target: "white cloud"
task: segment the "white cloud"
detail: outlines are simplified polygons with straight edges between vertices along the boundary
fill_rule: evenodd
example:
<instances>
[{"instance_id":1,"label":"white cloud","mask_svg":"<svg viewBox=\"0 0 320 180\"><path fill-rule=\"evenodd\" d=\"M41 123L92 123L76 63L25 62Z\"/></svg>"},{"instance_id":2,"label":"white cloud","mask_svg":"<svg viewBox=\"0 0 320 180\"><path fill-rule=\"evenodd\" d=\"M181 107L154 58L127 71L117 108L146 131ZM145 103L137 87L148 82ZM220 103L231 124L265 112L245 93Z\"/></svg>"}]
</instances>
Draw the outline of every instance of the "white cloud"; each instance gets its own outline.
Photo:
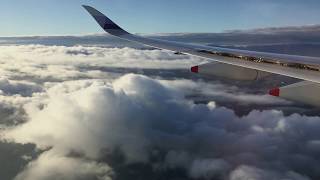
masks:
<instances>
[{"instance_id":1,"label":"white cloud","mask_svg":"<svg viewBox=\"0 0 320 180\"><path fill-rule=\"evenodd\" d=\"M118 77L122 73L110 72L105 72L103 68L140 68L163 69L187 69L194 65L204 63L201 59L183 55L174 55L173 53L159 50L140 50L129 48L113 48L91 47L85 47L79 46L75 47L32 45L21 45L19 46L3 46L0 50L0 73L3 77L0 83L0 90L10 95L17 94L24 96L30 96L35 92L42 92L41 86L35 84L34 82L39 83L67 81L81 79L113 79ZM196 82L189 80L178 80L177 82L169 81L168 86L174 85L173 87L188 94L196 92L216 98L223 97L223 101L236 101L241 103L258 104L288 104L288 102L265 95L252 95L244 93L234 87L227 86L223 85L219 82L209 84L201 81Z\"/></svg>"},{"instance_id":2,"label":"white cloud","mask_svg":"<svg viewBox=\"0 0 320 180\"><path fill-rule=\"evenodd\" d=\"M247 94L237 87L225 85L215 81L210 84L199 80L177 79L167 80L132 74L120 75L124 72L105 72L104 68L120 67L125 68L185 68L201 62L200 59L174 55L165 51L91 47L29 46L5 46L0 49L0 73L3 77L0 81L0 97L1 105L22 111L9 118L23 117L26 122L2 128L1 138L23 144L34 143L39 148L46 151L33 161L18 175L15 179L54 179L58 177L65 179L107 179L112 177L112 165L104 161L106 156L112 156L114 151L120 150L126 160L122 166L134 163L143 163L162 170L182 168L190 178L222 179L247 177L258 178L274 177L303 179L302 174L312 177L320 177L318 168L319 138L320 118L298 115L299 114L288 115L276 110L262 111L252 110L249 114L238 117L233 110L218 106L215 100L260 105L288 105L288 102L267 96ZM188 96L199 95L207 100L209 104L195 104ZM151 156L157 156L158 162L151 161ZM72 153L80 154L72 157ZM285 172L280 174L279 169Z\"/></svg>"},{"instance_id":3,"label":"white cloud","mask_svg":"<svg viewBox=\"0 0 320 180\"><path fill-rule=\"evenodd\" d=\"M36 160L28 164L28 165L24 171L20 173L16 176L15 180L36 180L34 179L43 180L60 179L77 180L81 179L85 180L89 179L92 180L111 180L111 176L113 175L112 169L108 165L101 163L97 163L93 161L83 160L75 158L60 156L51 151L49 151L44 153Z\"/></svg>"},{"instance_id":4,"label":"white cloud","mask_svg":"<svg viewBox=\"0 0 320 180\"><path fill-rule=\"evenodd\" d=\"M265 170L260 169L258 168L247 166L240 166L240 167L233 171L230 176L230 180L255 180L301 180L308 180L310 179L306 177L296 173L288 171L289 172L281 172L283 173L273 171Z\"/></svg>"},{"instance_id":5,"label":"white cloud","mask_svg":"<svg viewBox=\"0 0 320 180\"><path fill-rule=\"evenodd\" d=\"M316 129L320 128L320 117L304 117L296 114L285 117L281 111L253 111L245 117L237 117L232 110L215 107L212 102L207 105L197 105L187 100L174 88L167 87L169 83L139 75L128 74L113 82L107 82L100 80L75 81L62 83L52 86L48 90L48 99L44 100L44 108L33 103L24 105L30 120L26 123L5 131L5 137L20 143L35 143L41 148L51 147L50 153L62 154L64 158L68 159L68 153L76 151L88 158L97 160L103 156L105 152L112 152L118 148L124 153L127 163L150 163L150 153L155 148L159 148L168 154L163 162L164 166L169 168L180 167L189 171L190 177L196 178L201 177L209 179L215 177L225 177L231 172L232 168L247 164L259 168L267 167L271 169L284 168L300 177L293 169L299 169L299 163L302 158L307 169L301 169L302 173L312 174L319 165L317 161L312 161L313 154L293 147L302 146L320 135ZM239 171L235 171L231 177L238 177ZM171 155L183 150L182 154L176 153L176 158ZM270 177L262 173L261 177ZM300 154L298 160L296 154Z\"/></svg>"},{"instance_id":6,"label":"white cloud","mask_svg":"<svg viewBox=\"0 0 320 180\"><path fill-rule=\"evenodd\" d=\"M18 70L21 72L25 72L32 73L30 70L35 69L41 70L42 69L47 70L46 65L50 68L56 68L53 70L57 70L62 66L66 66L66 68L74 68L74 66L83 66L88 65L92 66L113 67L140 68L172 69L177 68L187 68L202 61L200 59L184 55L174 55L173 53L160 50L140 50L129 48L113 48L91 47L87 47L77 46L73 47L57 46L29 45L22 45L18 46L3 46L0 50L0 55L1 69L10 70Z\"/></svg>"}]
</instances>

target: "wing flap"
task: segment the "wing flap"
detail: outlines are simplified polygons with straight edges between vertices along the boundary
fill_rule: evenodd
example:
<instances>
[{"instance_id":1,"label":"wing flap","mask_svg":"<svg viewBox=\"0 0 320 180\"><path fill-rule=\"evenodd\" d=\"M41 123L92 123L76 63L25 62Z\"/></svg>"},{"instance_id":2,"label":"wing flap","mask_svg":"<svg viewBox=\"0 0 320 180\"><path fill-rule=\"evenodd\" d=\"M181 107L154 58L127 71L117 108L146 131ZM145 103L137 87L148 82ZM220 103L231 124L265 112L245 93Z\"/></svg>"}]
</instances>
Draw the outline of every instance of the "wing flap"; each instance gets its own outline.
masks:
<instances>
[{"instance_id":1,"label":"wing flap","mask_svg":"<svg viewBox=\"0 0 320 180\"><path fill-rule=\"evenodd\" d=\"M225 64L226 63L213 62L209 62L211 63L202 64L197 66L191 67L191 72L197 73L202 75L213 76L221 77L234 80L247 81L251 81L258 80L270 75L271 74L265 72L252 69L245 68L237 66Z\"/></svg>"},{"instance_id":2,"label":"wing flap","mask_svg":"<svg viewBox=\"0 0 320 180\"><path fill-rule=\"evenodd\" d=\"M315 106L320 107L320 96L317 95L320 91L320 85L317 83L310 82L306 81L303 81L283 87L271 89L269 93L270 95L280 97L285 99Z\"/></svg>"}]
</instances>

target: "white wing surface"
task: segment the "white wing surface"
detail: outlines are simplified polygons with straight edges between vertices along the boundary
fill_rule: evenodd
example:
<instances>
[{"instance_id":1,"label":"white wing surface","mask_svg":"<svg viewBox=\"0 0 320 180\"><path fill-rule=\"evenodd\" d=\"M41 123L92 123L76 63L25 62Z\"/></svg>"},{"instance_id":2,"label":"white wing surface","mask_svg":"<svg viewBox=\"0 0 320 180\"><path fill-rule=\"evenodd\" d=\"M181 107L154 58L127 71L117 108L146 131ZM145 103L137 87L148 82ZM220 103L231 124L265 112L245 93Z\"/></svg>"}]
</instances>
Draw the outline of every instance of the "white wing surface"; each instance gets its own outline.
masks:
<instances>
[{"instance_id":1,"label":"white wing surface","mask_svg":"<svg viewBox=\"0 0 320 180\"><path fill-rule=\"evenodd\" d=\"M320 96L320 92L315 94L320 87L319 82L320 84L320 58L312 57L259 52L216 47L206 46L183 43L176 42L144 37L131 34L124 30L103 14L92 7L88 6L83 6L93 17L104 30L110 34L125 40L140 43L148 46L196 56L208 59L214 62L201 66L197 66L193 67L192 72L202 72L205 74L219 74L223 73L223 76L231 77L230 73L216 72L214 71L221 67L227 70L234 70L235 75L232 77L238 77L238 79L257 79L258 76L271 73L292 77L310 82L308 87L314 87L312 91L303 90L303 86L299 85L300 89L296 91L297 88L290 88L296 86L290 86L287 88L277 88L270 91L270 94L276 96L281 96L280 89L286 89L286 99L292 99L296 98L295 92L298 92L300 96L304 98L300 99L303 102L315 105L316 103L312 103L304 100L307 95L310 98ZM288 94L293 94L294 98L288 97ZM202 71L197 69L201 67ZM236 66L240 68L232 67ZM220 65L225 64L226 66Z\"/></svg>"}]
</instances>

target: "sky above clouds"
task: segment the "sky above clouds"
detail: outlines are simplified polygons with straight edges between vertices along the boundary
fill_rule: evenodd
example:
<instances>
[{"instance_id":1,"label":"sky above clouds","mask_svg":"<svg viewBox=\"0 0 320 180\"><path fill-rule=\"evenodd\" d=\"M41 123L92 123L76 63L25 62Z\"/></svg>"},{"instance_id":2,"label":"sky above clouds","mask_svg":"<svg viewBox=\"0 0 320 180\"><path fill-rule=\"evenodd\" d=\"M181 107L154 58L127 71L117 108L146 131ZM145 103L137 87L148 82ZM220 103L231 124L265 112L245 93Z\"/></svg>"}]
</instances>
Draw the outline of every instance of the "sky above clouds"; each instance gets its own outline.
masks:
<instances>
[{"instance_id":1,"label":"sky above clouds","mask_svg":"<svg viewBox=\"0 0 320 180\"><path fill-rule=\"evenodd\" d=\"M2 0L0 8L0 36L37 35L60 35L83 34L101 32L101 30L82 8L82 4L92 5L105 13L125 28L132 32L140 33L171 32L219 32L232 29L246 29L275 26L294 26L314 24L318 24L320 12L318 10L320 6L319 1L313 0L304 1L296 0L284 0L280 1L274 0L250 0L246 1L238 0L228 0L224 1L212 0L178 0L172 1L168 0L158 1L140 0L142 1L126 0L97 0L93 1L85 0L54 0L56 1L46 0L42 1L34 0L23 1L17 0Z\"/></svg>"}]
</instances>

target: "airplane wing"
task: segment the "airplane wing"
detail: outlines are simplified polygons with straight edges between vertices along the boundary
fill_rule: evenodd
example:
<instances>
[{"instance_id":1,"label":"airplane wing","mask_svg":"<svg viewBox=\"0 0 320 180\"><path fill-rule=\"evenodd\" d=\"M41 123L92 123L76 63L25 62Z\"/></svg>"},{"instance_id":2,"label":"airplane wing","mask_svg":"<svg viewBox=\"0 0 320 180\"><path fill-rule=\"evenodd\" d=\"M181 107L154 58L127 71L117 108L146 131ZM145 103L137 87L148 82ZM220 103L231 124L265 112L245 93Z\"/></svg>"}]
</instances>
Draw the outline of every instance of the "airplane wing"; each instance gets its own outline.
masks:
<instances>
[{"instance_id":1,"label":"airplane wing","mask_svg":"<svg viewBox=\"0 0 320 180\"><path fill-rule=\"evenodd\" d=\"M196 56L208 59L212 61L212 63L196 66L191 68L192 72L201 73L209 75L214 75L218 73L224 77L238 79L257 79L270 73L282 75L308 81L313 84L312 88L320 88L320 62L320 58L301 56L259 52L226 48L189 44L144 37L135 35L127 32L99 11L89 6L83 6L92 16L105 31L112 35L122 39L143 44L148 46ZM301 99L305 99L306 93L309 97L311 94L307 92L303 92L303 88L300 88L298 95L293 93L297 100L297 96L302 95ZM282 96L279 92L281 88L271 89L269 93L275 96ZM320 107L320 97L318 93L316 96L312 90L313 101L315 97L319 97L316 101L316 105ZM285 98L290 99L290 97L286 97Z\"/></svg>"}]
</instances>

